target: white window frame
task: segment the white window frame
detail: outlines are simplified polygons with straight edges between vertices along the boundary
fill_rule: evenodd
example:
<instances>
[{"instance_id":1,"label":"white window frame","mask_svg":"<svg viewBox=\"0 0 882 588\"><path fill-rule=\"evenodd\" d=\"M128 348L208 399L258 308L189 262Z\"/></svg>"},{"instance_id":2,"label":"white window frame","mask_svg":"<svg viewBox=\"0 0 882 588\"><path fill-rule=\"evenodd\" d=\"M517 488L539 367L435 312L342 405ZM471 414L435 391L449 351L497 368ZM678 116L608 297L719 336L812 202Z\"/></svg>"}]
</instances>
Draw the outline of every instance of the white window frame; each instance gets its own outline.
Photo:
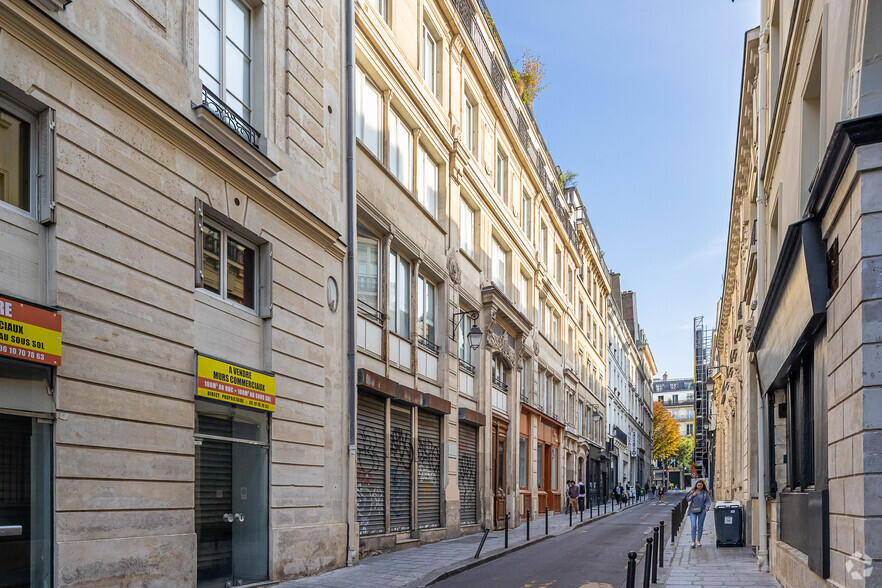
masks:
<instances>
[{"instance_id":1,"label":"white window frame","mask_svg":"<svg viewBox=\"0 0 882 588\"><path fill-rule=\"evenodd\" d=\"M473 360L473 352L468 338L468 334L475 322L469 316L464 314L461 321L459 323L457 336L458 340L458 346L459 350L458 355L459 359L474 367Z\"/></svg>"},{"instance_id":2,"label":"white window frame","mask_svg":"<svg viewBox=\"0 0 882 588\"><path fill-rule=\"evenodd\" d=\"M410 295L411 273L411 263L394 250L390 252L388 271L389 285L389 303L388 307L389 327L390 332L410 341L411 304ZM406 316L401 316L400 299L404 300L406 307Z\"/></svg>"},{"instance_id":3,"label":"white window frame","mask_svg":"<svg viewBox=\"0 0 882 588\"><path fill-rule=\"evenodd\" d=\"M28 125L28 145L25 153L21 153L21 158L27 160L28 166L26 185L28 204L28 210L0 200L0 207L34 220L38 214L39 203L37 198L39 165L38 157L40 139L38 131L38 117L29 110L24 108L0 95L0 107L12 117L18 120L22 124ZM54 175L54 168L51 173Z\"/></svg>"},{"instance_id":4,"label":"white window frame","mask_svg":"<svg viewBox=\"0 0 882 588\"><path fill-rule=\"evenodd\" d=\"M526 316L528 316L529 304L529 286L530 282L528 277L519 271L518 307L518 309Z\"/></svg>"},{"instance_id":5,"label":"white window frame","mask_svg":"<svg viewBox=\"0 0 882 588\"><path fill-rule=\"evenodd\" d=\"M418 276L417 307L417 335L430 343L434 346L437 333L436 328L437 324L435 318L437 295L437 290L436 285L427 278L421 275Z\"/></svg>"},{"instance_id":6,"label":"white window frame","mask_svg":"<svg viewBox=\"0 0 882 588\"><path fill-rule=\"evenodd\" d=\"M526 191L522 192L521 209L521 229L528 238L531 237L532 221L532 199Z\"/></svg>"},{"instance_id":7,"label":"white window frame","mask_svg":"<svg viewBox=\"0 0 882 588\"><path fill-rule=\"evenodd\" d=\"M475 251L475 222L476 212L464 198L460 198L460 248L469 258L474 259Z\"/></svg>"},{"instance_id":8,"label":"white window frame","mask_svg":"<svg viewBox=\"0 0 882 588\"><path fill-rule=\"evenodd\" d=\"M384 111L382 93L362 69L357 67L356 72L355 104L356 108L356 136L368 150L378 158L382 160L383 132L383 115ZM376 140L366 135L368 129L365 105L366 99L375 95L376 97L377 112L376 129Z\"/></svg>"},{"instance_id":9,"label":"white window frame","mask_svg":"<svg viewBox=\"0 0 882 588\"><path fill-rule=\"evenodd\" d=\"M412 162L413 154L413 132L407 124L394 110L390 108L389 113L389 170L408 190L412 190L413 172Z\"/></svg>"},{"instance_id":10,"label":"white window frame","mask_svg":"<svg viewBox=\"0 0 882 588\"><path fill-rule=\"evenodd\" d=\"M507 183L508 169L508 159L501 148L497 148L496 177L496 190L498 194L503 200L507 200L508 181Z\"/></svg>"},{"instance_id":11,"label":"white window frame","mask_svg":"<svg viewBox=\"0 0 882 588\"><path fill-rule=\"evenodd\" d=\"M382 20L386 21L388 13L388 0L371 0L370 3L380 16Z\"/></svg>"},{"instance_id":12,"label":"white window frame","mask_svg":"<svg viewBox=\"0 0 882 588\"><path fill-rule=\"evenodd\" d=\"M505 292L505 285L507 269L507 252L502 246L498 239L494 235L491 245L491 281L503 292Z\"/></svg>"},{"instance_id":13,"label":"white window frame","mask_svg":"<svg viewBox=\"0 0 882 588\"><path fill-rule=\"evenodd\" d=\"M437 219L438 211L439 171L439 166L424 147L420 144L418 147L417 164L417 196L419 201L428 211L433 218Z\"/></svg>"},{"instance_id":14,"label":"white window frame","mask_svg":"<svg viewBox=\"0 0 882 588\"><path fill-rule=\"evenodd\" d=\"M421 61L422 77L432 95L438 96L438 58L438 48L439 42L427 24L423 23L422 53L422 63Z\"/></svg>"},{"instance_id":15,"label":"white window frame","mask_svg":"<svg viewBox=\"0 0 882 588\"><path fill-rule=\"evenodd\" d=\"M251 126L254 110L254 102L255 32L255 8L248 2L244 0L232 0L243 8L247 13L247 41L248 47L239 47L230 36L230 32L227 26L226 0L199 0L197 4L197 29L200 34L197 53L199 57L197 66L202 84L208 88L202 73L217 84L217 92L213 87L208 89L216 94L220 100ZM227 59L226 50L230 42L246 59L248 66L248 72L246 89L248 97L239 97L229 91L228 84ZM216 48L220 80L216 78L202 65L205 63L202 49L208 49L203 46L202 25L203 19L218 31L218 40L221 46ZM202 2L217 2L218 18L219 22L215 23L203 9ZM233 104L240 104L246 111L241 113ZM228 99L227 93L235 99Z\"/></svg>"},{"instance_id":16,"label":"white window frame","mask_svg":"<svg viewBox=\"0 0 882 588\"><path fill-rule=\"evenodd\" d=\"M361 243L370 241L376 245L377 255L376 292L377 307L372 309L381 314L382 302L382 255L383 255L381 243L379 239L371 235L360 232L357 236L357 264L358 268L357 275L357 280L360 274L360 269L361 259L359 255L361 250ZM356 293L358 301L370 306L370 304L362 300L359 296L361 288L357 286Z\"/></svg>"},{"instance_id":17,"label":"white window frame","mask_svg":"<svg viewBox=\"0 0 882 588\"><path fill-rule=\"evenodd\" d=\"M470 153L476 154L476 130L477 126L476 122L477 110L477 105L466 93L463 103L463 135L465 146Z\"/></svg>"},{"instance_id":18,"label":"white window frame","mask_svg":"<svg viewBox=\"0 0 882 588\"><path fill-rule=\"evenodd\" d=\"M208 295L251 313L258 313L261 306L260 284L262 273L262 264L266 262L261 253L261 247L256 244L252 240L238 232L229 228L223 223L213 219L203 220L201 224L218 232L220 244L219 275L219 292L214 292L205 286L204 279L198 287ZM254 269L252 279L252 287L254 306L247 306L227 297L227 268L228 260L227 243L230 238L251 250L254 256ZM205 251L201 245L197 254L202 256L199 266L204 268ZM200 226L200 233L198 237L201 241L204 237L204 228Z\"/></svg>"}]
</instances>

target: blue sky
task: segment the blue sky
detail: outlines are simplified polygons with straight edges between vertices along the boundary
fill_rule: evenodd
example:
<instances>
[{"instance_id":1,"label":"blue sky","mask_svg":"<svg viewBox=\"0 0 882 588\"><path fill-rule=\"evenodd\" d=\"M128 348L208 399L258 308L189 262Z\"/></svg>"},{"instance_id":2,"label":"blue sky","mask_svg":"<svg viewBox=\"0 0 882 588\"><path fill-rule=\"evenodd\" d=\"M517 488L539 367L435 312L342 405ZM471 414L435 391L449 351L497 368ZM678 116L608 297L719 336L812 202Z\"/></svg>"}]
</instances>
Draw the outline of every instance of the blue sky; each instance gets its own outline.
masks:
<instances>
[{"instance_id":1,"label":"blue sky","mask_svg":"<svg viewBox=\"0 0 882 588\"><path fill-rule=\"evenodd\" d=\"M645 330L661 375L665 370L672 376L692 376L692 317L704 314L706 325L715 323L716 303L721 294L733 170L735 138L745 32L759 24L759 0L575 0L485 0L512 61L518 61L526 47L544 60L548 86L534 104L534 114L557 166L579 172L579 190L611 271L622 273L622 289L637 292L638 319Z\"/></svg>"}]
</instances>

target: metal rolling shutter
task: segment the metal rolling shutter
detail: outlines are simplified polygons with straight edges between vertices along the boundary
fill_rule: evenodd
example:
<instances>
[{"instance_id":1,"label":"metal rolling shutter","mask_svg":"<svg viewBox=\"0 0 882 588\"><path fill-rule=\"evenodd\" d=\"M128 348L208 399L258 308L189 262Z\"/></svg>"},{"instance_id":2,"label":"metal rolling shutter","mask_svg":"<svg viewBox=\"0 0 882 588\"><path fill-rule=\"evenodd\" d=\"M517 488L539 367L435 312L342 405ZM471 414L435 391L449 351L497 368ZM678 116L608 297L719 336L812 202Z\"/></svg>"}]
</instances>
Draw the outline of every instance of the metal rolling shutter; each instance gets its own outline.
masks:
<instances>
[{"instance_id":1,"label":"metal rolling shutter","mask_svg":"<svg viewBox=\"0 0 882 588\"><path fill-rule=\"evenodd\" d=\"M358 394L357 432L357 519L359 523L361 535L379 534L385 531L385 402L370 395Z\"/></svg>"},{"instance_id":2,"label":"metal rolling shutter","mask_svg":"<svg viewBox=\"0 0 882 588\"><path fill-rule=\"evenodd\" d=\"M458 482L460 497L460 524L473 524L477 522L477 428L460 423L459 430Z\"/></svg>"},{"instance_id":3,"label":"metal rolling shutter","mask_svg":"<svg viewBox=\"0 0 882 588\"><path fill-rule=\"evenodd\" d=\"M390 532L411 530L413 446L412 439L411 414L409 410L396 410L394 406L391 412L390 458Z\"/></svg>"},{"instance_id":4,"label":"metal rolling shutter","mask_svg":"<svg viewBox=\"0 0 882 588\"><path fill-rule=\"evenodd\" d=\"M418 470L417 474L418 492L418 528L432 528L440 526L441 516L441 430L439 417L429 413L419 412L418 442Z\"/></svg>"}]
</instances>

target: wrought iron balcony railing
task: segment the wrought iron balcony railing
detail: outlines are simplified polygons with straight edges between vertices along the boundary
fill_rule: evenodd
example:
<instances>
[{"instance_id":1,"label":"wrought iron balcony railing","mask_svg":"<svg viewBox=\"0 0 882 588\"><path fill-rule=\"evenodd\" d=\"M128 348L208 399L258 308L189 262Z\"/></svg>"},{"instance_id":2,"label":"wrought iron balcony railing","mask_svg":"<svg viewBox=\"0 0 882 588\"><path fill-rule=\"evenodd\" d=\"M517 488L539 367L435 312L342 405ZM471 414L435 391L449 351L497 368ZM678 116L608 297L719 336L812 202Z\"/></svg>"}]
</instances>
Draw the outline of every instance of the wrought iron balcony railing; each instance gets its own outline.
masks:
<instances>
[{"instance_id":1,"label":"wrought iron balcony railing","mask_svg":"<svg viewBox=\"0 0 882 588\"><path fill-rule=\"evenodd\" d=\"M202 105L209 111L240 136L254 148L259 150L259 143L260 133L256 130L226 104L216 95L204 86L202 88Z\"/></svg>"},{"instance_id":2,"label":"wrought iron balcony railing","mask_svg":"<svg viewBox=\"0 0 882 588\"><path fill-rule=\"evenodd\" d=\"M359 299L357 302L357 309L359 314L381 325L384 320L384 314L367 303Z\"/></svg>"},{"instance_id":3,"label":"wrought iron balcony railing","mask_svg":"<svg viewBox=\"0 0 882 588\"><path fill-rule=\"evenodd\" d=\"M419 346L428 351L437 355L439 351L439 346L433 342L421 336L418 336L417 341Z\"/></svg>"},{"instance_id":4,"label":"wrought iron balcony railing","mask_svg":"<svg viewBox=\"0 0 882 588\"><path fill-rule=\"evenodd\" d=\"M492 386L504 392L508 393L508 385L502 380L494 377L492 380Z\"/></svg>"},{"instance_id":5,"label":"wrought iron balcony railing","mask_svg":"<svg viewBox=\"0 0 882 588\"><path fill-rule=\"evenodd\" d=\"M476 371L475 366L460 357L459 362L459 366L460 370L470 374L474 376Z\"/></svg>"}]
</instances>

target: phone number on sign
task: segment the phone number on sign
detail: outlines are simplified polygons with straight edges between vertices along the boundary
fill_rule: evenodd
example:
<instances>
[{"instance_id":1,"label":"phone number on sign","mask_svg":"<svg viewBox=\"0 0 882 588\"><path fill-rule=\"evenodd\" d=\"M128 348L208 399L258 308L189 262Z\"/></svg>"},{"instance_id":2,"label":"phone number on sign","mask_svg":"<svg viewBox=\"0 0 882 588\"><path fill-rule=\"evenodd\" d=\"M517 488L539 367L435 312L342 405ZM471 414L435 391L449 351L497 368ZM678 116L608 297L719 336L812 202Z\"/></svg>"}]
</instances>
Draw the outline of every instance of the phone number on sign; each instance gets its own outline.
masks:
<instances>
[{"instance_id":1,"label":"phone number on sign","mask_svg":"<svg viewBox=\"0 0 882 588\"><path fill-rule=\"evenodd\" d=\"M41 361L45 361L45 355L42 353L16 347L4 345L0 344L0 353L23 358Z\"/></svg>"}]
</instances>

